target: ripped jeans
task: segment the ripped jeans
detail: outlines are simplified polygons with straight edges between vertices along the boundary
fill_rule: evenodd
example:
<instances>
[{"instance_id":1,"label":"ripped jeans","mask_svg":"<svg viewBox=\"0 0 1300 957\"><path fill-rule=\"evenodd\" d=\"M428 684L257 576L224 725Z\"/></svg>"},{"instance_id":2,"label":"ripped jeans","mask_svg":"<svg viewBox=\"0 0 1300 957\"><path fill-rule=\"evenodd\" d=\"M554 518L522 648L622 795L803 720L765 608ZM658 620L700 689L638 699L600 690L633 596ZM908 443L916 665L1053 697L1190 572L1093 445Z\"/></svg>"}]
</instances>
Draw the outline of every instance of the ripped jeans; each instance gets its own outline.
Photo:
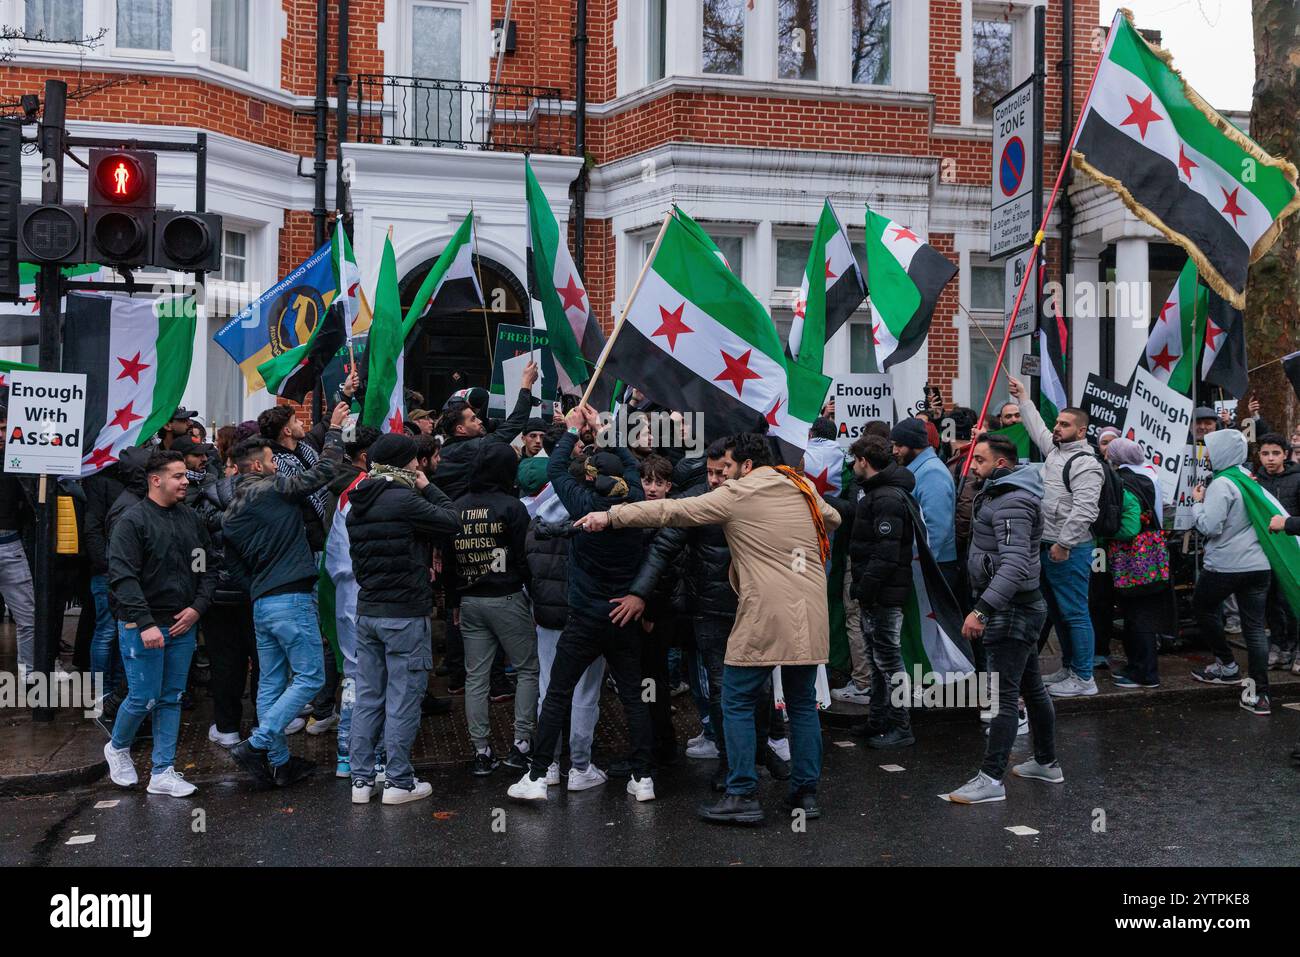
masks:
<instances>
[{"instance_id":1,"label":"ripped jeans","mask_svg":"<svg viewBox=\"0 0 1300 957\"><path fill-rule=\"evenodd\" d=\"M117 711L112 734L112 746L120 750L130 747L145 716L153 711L153 741L152 773L159 773L174 764L181 720L181 701L195 648L196 627L174 637L166 627L160 627L164 640L163 648L144 648L138 628L118 621L118 638L128 683L128 696Z\"/></svg>"}]
</instances>

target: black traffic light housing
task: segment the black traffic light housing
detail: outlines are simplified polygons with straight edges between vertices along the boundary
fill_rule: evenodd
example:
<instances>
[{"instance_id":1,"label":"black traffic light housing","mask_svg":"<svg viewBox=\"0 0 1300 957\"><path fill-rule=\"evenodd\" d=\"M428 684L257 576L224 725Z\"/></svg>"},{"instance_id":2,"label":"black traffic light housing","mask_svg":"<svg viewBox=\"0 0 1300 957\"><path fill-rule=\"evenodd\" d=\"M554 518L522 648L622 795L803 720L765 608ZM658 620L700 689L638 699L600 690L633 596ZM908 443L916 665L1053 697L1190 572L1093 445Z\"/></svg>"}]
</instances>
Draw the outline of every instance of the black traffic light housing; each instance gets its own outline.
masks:
<instances>
[{"instance_id":1,"label":"black traffic light housing","mask_svg":"<svg viewBox=\"0 0 1300 957\"><path fill-rule=\"evenodd\" d=\"M60 264L79 264L86 261L85 229L86 209L78 205L28 204L19 207L17 248L20 261L45 265Z\"/></svg>"},{"instance_id":2,"label":"black traffic light housing","mask_svg":"<svg viewBox=\"0 0 1300 957\"><path fill-rule=\"evenodd\" d=\"M157 211L155 219L154 240L151 264L170 270L188 272L219 272L221 267L222 243L222 218L219 214L179 211Z\"/></svg>"},{"instance_id":3,"label":"black traffic light housing","mask_svg":"<svg viewBox=\"0 0 1300 957\"><path fill-rule=\"evenodd\" d=\"M96 148L90 150L86 236L86 254L88 261L115 266L140 266L149 264L154 251L154 223L156 204L156 153L141 150Z\"/></svg>"},{"instance_id":4,"label":"black traffic light housing","mask_svg":"<svg viewBox=\"0 0 1300 957\"><path fill-rule=\"evenodd\" d=\"M22 174L21 165L22 130L21 121L15 118L2 118L0 122L0 301L16 301L20 290L18 267L18 208L21 203Z\"/></svg>"}]
</instances>

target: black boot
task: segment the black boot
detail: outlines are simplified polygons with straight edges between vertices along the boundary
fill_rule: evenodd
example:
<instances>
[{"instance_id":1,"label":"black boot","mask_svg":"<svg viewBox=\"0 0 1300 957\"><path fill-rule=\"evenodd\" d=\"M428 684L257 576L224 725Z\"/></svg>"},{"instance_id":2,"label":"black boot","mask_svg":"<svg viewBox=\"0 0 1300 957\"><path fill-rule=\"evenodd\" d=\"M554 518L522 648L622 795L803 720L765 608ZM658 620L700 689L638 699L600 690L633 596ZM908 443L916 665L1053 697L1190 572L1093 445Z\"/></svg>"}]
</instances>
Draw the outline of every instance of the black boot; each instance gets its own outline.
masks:
<instances>
[{"instance_id":1,"label":"black boot","mask_svg":"<svg viewBox=\"0 0 1300 957\"><path fill-rule=\"evenodd\" d=\"M286 763L272 769L274 784L278 787L287 787L293 785L311 775L316 770L316 763L297 756L291 756Z\"/></svg>"},{"instance_id":2,"label":"black boot","mask_svg":"<svg viewBox=\"0 0 1300 957\"><path fill-rule=\"evenodd\" d=\"M764 813L760 804L754 797L727 794L713 804L701 804L698 809L698 815L703 820L715 823L751 825L758 825L764 823Z\"/></svg>"},{"instance_id":3,"label":"black boot","mask_svg":"<svg viewBox=\"0 0 1300 957\"><path fill-rule=\"evenodd\" d=\"M431 693L427 693L423 699L421 705L421 713L424 715L443 715L448 714L453 710L452 703L450 698L440 698L436 697Z\"/></svg>"},{"instance_id":4,"label":"black boot","mask_svg":"<svg viewBox=\"0 0 1300 957\"><path fill-rule=\"evenodd\" d=\"M787 812L793 814L796 809L803 809L806 819L818 819L821 815L820 808L814 793L803 792L786 796L783 800L783 806Z\"/></svg>"},{"instance_id":5,"label":"black boot","mask_svg":"<svg viewBox=\"0 0 1300 957\"><path fill-rule=\"evenodd\" d=\"M231 748L228 753L240 768L251 775L260 786L267 787L274 786L275 782L274 774L270 765L267 751L253 747L250 740L245 740Z\"/></svg>"},{"instance_id":6,"label":"black boot","mask_svg":"<svg viewBox=\"0 0 1300 957\"><path fill-rule=\"evenodd\" d=\"M909 729L905 728L893 727L877 735L868 738L866 743L870 747L876 749L899 749L915 745L915 739Z\"/></svg>"}]
</instances>

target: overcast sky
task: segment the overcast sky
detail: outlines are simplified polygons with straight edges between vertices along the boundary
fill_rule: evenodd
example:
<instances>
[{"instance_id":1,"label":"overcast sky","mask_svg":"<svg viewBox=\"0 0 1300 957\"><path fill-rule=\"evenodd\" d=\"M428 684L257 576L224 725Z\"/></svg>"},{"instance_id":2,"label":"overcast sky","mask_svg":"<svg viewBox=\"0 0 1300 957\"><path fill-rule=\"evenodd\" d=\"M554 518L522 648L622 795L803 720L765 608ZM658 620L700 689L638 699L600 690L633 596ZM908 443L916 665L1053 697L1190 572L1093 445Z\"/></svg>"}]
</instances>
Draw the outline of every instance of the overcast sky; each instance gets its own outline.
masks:
<instances>
[{"instance_id":1,"label":"overcast sky","mask_svg":"<svg viewBox=\"0 0 1300 957\"><path fill-rule=\"evenodd\" d=\"M1173 55L1175 65L1194 89L1219 110L1249 110L1254 79L1254 51L1249 0L1126 0L1122 3L1103 0L1100 13L1108 24L1118 7L1125 6L1131 10L1139 28L1161 30L1163 46Z\"/></svg>"}]
</instances>

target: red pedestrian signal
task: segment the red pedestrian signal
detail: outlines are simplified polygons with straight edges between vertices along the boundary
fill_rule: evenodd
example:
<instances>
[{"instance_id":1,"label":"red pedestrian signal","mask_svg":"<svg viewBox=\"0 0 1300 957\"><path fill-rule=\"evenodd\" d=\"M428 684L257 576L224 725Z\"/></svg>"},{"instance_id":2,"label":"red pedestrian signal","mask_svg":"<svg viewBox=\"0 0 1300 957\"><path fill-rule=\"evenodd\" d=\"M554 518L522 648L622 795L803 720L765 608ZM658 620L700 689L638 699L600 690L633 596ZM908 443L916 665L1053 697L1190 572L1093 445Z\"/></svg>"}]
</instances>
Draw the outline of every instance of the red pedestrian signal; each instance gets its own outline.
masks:
<instances>
[{"instance_id":1,"label":"red pedestrian signal","mask_svg":"<svg viewBox=\"0 0 1300 957\"><path fill-rule=\"evenodd\" d=\"M138 160L126 153L117 153L109 156L97 166L96 173L99 178L99 192L113 203L133 203L138 199L144 187L144 173Z\"/></svg>"},{"instance_id":2,"label":"red pedestrian signal","mask_svg":"<svg viewBox=\"0 0 1300 957\"><path fill-rule=\"evenodd\" d=\"M92 261L115 266L146 266L151 258L156 198L156 154L148 151L113 149L92 149L90 155L87 230L89 248L87 252Z\"/></svg>"}]
</instances>

